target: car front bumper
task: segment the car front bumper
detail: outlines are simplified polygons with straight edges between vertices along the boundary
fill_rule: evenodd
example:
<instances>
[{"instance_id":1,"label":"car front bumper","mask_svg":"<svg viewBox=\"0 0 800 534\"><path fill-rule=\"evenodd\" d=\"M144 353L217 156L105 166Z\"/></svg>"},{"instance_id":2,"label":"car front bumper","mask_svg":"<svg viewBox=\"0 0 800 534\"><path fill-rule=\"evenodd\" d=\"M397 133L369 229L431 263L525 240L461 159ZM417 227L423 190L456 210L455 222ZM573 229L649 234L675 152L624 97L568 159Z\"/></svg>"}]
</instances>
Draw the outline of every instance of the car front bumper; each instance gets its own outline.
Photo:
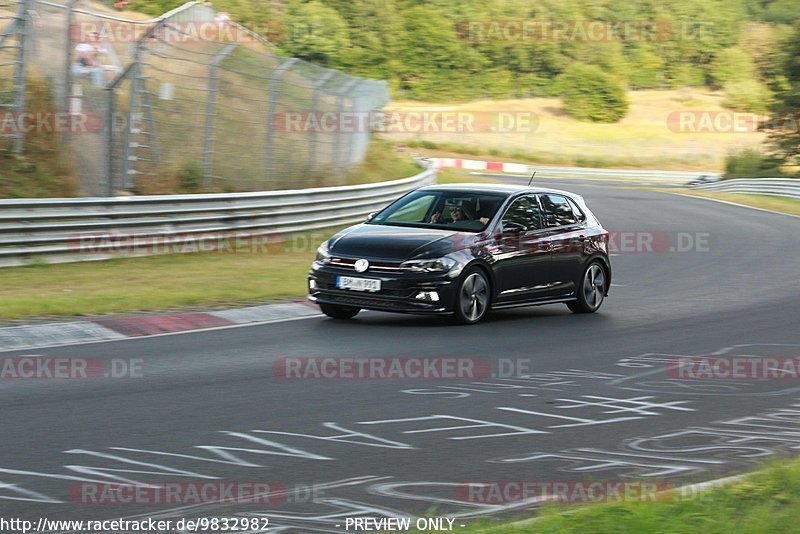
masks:
<instances>
[{"instance_id":1,"label":"car front bumper","mask_svg":"<svg viewBox=\"0 0 800 534\"><path fill-rule=\"evenodd\" d=\"M356 273L352 271L329 266L310 270L308 275L309 293L308 298L312 302L354 307L372 310L405 313L428 314L443 314L452 313L455 296L455 280L447 273L401 273L397 274L375 273ZM361 277L381 280L381 290L376 292L359 291L337 288L337 280L339 276ZM418 297L427 293L429 298L431 292L435 292L439 300Z\"/></svg>"}]
</instances>

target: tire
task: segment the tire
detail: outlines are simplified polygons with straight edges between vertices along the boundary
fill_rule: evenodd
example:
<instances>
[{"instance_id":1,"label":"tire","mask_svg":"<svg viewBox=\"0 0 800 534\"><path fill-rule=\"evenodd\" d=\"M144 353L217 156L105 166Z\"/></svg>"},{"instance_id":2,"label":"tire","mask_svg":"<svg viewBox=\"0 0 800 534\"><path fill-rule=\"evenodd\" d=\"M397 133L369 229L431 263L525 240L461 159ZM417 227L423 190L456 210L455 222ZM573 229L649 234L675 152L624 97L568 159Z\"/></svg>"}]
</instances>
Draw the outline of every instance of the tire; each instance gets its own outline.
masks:
<instances>
[{"instance_id":1,"label":"tire","mask_svg":"<svg viewBox=\"0 0 800 534\"><path fill-rule=\"evenodd\" d=\"M567 305L570 310L575 313L593 313L601 306L608 288L607 289L608 277L605 269L599 262L595 261L589 264L584 271L576 290L577 294L577 300L568 302Z\"/></svg>"},{"instance_id":2,"label":"tire","mask_svg":"<svg viewBox=\"0 0 800 534\"><path fill-rule=\"evenodd\" d=\"M356 316L360 311L360 309L355 307L340 306L331 304L321 303L319 305L322 312L329 317L336 319L350 319Z\"/></svg>"},{"instance_id":3,"label":"tire","mask_svg":"<svg viewBox=\"0 0 800 534\"><path fill-rule=\"evenodd\" d=\"M490 284L485 274L480 269L474 268L468 270L463 276L456 292L454 304L454 314L457 321L463 324L473 324L479 322L488 312L491 302L491 292Z\"/></svg>"}]
</instances>

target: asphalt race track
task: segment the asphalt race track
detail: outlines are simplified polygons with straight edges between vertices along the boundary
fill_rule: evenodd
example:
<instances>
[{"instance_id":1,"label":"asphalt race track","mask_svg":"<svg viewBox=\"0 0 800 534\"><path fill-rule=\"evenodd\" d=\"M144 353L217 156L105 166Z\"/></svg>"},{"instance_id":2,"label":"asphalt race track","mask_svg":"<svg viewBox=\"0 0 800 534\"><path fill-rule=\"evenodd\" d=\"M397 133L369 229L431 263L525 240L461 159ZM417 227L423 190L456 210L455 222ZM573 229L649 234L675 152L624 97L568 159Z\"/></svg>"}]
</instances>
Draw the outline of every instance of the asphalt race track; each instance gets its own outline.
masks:
<instances>
[{"instance_id":1,"label":"asphalt race track","mask_svg":"<svg viewBox=\"0 0 800 534\"><path fill-rule=\"evenodd\" d=\"M282 323L39 350L41 356L141 360L142 377L88 380L1 380L0 508L3 516L56 519L233 517L268 517L272 532L343 532L345 517L389 515L448 515L464 526L482 516L532 516L540 499L501 491L499 497L471 488L514 488L510 481L549 482L644 480L666 487L742 472L762 459L800 449L800 381L796 378L760 380L710 380L675 376L666 366L680 356L800 357L800 218L602 182L546 180L541 183L580 193L616 240L611 293L598 314L576 316L560 305L502 311L476 326L456 326L447 320L367 312L346 323L318 317ZM489 365L473 378L411 380L282 378L275 370L286 357L455 358ZM151 500L87 502L86 485L133 481L150 484L219 482L268 484L270 495L256 503L170 502Z\"/></svg>"}]
</instances>

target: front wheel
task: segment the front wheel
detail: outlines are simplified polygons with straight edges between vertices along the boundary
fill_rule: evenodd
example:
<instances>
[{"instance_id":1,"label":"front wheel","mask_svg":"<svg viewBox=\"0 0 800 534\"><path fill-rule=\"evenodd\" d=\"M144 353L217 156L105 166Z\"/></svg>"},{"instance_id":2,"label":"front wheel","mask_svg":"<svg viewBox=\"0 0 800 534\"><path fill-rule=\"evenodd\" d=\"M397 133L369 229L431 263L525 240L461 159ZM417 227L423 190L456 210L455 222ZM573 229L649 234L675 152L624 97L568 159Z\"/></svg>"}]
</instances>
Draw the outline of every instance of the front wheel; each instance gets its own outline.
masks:
<instances>
[{"instance_id":1,"label":"front wheel","mask_svg":"<svg viewBox=\"0 0 800 534\"><path fill-rule=\"evenodd\" d=\"M455 316L460 323L467 324L474 324L481 320L486 314L488 310L490 302L490 286L488 280L481 270L474 269L467 272L463 278L457 290L454 308Z\"/></svg>"},{"instance_id":2,"label":"front wheel","mask_svg":"<svg viewBox=\"0 0 800 534\"><path fill-rule=\"evenodd\" d=\"M592 262L587 266L577 290L577 300L566 303L568 307L573 313L594 313L601 305L607 291L607 277L604 269L598 262Z\"/></svg>"},{"instance_id":3,"label":"front wheel","mask_svg":"<svg viewBox=\"0 0 800 534\"><path fill-rule=\"evenodd\" d=\"M360 309L355 307L351 307L341 306L323 303L319 303L319 306L322 312L329 317L337 319L350 319L354 317L359 313Z\"/></svg>"}]
</instances>

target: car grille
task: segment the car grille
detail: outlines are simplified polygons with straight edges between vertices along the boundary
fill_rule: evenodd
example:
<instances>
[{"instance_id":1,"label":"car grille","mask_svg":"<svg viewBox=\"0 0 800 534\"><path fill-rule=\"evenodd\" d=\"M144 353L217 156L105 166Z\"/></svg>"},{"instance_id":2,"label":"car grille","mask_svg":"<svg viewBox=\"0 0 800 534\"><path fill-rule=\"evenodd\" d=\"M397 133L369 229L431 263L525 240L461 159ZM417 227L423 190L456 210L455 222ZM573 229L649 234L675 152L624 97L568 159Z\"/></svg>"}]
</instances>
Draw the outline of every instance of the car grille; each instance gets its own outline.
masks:
<instances>
[{"instance_id":1,"label":"car grille","mask_svg":"<svg viewBox=\"0 0 800 534\"><path fill-rule=\"evenodd\" d=\"M400 274L406 271L400 267L400 263L382 262L370 262L369 268L365 272L380 272ZM330 265L337 268L356 272L354 266L356 260L337 257L332 257L330 261Z\"/></svg>"}]
</instances>

